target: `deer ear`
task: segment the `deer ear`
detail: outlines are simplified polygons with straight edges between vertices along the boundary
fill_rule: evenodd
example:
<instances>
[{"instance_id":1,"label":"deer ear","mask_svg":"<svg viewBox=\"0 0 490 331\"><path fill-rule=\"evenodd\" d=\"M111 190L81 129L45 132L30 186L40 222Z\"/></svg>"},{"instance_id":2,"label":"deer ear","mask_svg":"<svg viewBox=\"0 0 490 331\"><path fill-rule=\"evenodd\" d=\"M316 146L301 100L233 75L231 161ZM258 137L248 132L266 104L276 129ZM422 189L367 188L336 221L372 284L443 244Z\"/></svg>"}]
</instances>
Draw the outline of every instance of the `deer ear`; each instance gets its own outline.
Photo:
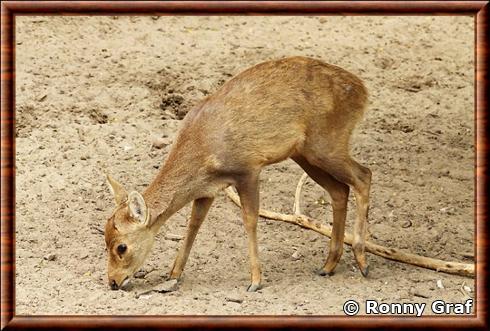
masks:
<instances>
[{"instance_id":1,"label":"deer ear","mask_svg":"<svg viewBox=\"0 0 490 331\"><path fill-rule=\"evenodd\" d=\"M111 177L111 176L107 175L107 180L112 193L113 193L116 205L117 206L121 204L126 201L128 195L126 191L122 185L115 180Z\"/></svg>"},{"instance_id":2,"label":"deer ear","mask_svg":"<svg viewBox=\"0 0 490 331\"><path fill-rule=\"evenodd\" d=\"M149 212L146 203L144 200L143 196L139 193L135 191L134 191L129 194L128 202L129 200L129 208L130 216L135 219L139 221L140 223L145 224L150 220L148 220Z\"/></svg>"}]
</instances>

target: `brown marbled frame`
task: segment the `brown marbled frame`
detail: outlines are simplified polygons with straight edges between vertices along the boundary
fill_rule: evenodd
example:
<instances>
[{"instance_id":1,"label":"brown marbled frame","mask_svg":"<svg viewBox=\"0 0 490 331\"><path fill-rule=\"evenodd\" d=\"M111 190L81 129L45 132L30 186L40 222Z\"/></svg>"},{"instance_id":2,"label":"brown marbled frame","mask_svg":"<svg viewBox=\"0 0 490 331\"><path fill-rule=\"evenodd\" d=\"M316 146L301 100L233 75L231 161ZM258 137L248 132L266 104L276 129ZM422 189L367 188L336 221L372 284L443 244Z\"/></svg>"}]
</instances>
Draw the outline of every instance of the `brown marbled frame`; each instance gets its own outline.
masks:
<instances>
[{"instance_id":1,"label":"brown marbled frame","mask_svg":"<svg viewBox=\"0 0 490 331\"><path fill-rule=\"evenodd\" d=\"M488 281L488 257L486 253L489 244L485 190L487 186L487 137L484 130L487 124L488 56L488 36L489 6L488 1L192 1L133 1L52 1L4 1L1 5L1 329L130 329L149 328L154 329L207 328L258 328L265 329L280 328L303 329L332 327L338 329L382 328L395 329L434 327L444 329L468 328L475 329L488 329L488 298L486 288ZM16 15L472 15L475 20L475 143L476 161L475 168L476 262L477 266L476 291L477 310L476 316L462 317L425 316L420 318L410 317L383 317L305 316L66 316L33 316L15 315L15 98L15 19Z\"/></svg>"}]
</instances>

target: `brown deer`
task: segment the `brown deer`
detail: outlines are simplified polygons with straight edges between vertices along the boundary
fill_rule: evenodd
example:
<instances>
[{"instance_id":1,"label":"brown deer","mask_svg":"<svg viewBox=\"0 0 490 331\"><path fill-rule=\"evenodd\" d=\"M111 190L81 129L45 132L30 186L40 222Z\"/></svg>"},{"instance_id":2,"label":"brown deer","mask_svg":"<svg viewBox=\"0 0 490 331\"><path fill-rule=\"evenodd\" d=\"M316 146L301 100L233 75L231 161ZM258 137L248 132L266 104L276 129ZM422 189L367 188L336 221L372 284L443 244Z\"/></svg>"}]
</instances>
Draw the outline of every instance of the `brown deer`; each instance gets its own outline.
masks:
<instances>
[{"instance_id":1,"label":"brown deer","mask_svg":"<svg viewBox=\"0 0 490 331\"><path fill-rule=\"evenodd\" d=\"M251 267L251 283L247 291L255 291L261 287L261 271L259 262L256 230L259 206L259 175L263 167L290 158L299 164L309 176L330 194L333 208L333 229L328 258L319 275L332 275L342 253L349 188L354 191L357 208L357 217L355 221L353 251L361 273L367 277L368 267L365 256L365 240L371 178L371 171L353 160L349 153L349 141L355 125L362 117L367 101L367 91L360 79L343 69L318 60L304 57L293 57L261 63L242 72L223 85L220 89L199 103L188 113L159 173L143 193L133 192L128 194L120 184L108 176L108 180L115 196L116 208L105 227L105 238L108 251L108 276L110 288L117 289L125 286L132 275L140 268L151 249L155 236L165 221L189 202L193 201L192 212L184 242L178 253L170 273L170 279L179 279L187 260L195 237L217 193L232 184L237 190L242 204L243 220L248 237L248 250Z\"/></svg>"}]
</instances>

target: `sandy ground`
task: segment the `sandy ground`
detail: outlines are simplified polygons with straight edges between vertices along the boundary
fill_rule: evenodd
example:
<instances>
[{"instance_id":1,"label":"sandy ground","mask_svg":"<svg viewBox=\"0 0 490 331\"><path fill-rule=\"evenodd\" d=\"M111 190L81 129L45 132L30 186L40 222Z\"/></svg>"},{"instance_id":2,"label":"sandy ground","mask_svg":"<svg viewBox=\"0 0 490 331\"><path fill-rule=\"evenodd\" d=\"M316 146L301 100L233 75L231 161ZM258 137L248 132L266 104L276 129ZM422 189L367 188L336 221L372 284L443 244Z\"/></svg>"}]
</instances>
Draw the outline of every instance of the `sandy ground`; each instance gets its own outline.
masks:
<instances>
[{"instance_id":1,"label":"sandy ground","mask_svg":"<svg viewBox=\"0 0 490 331\"><path fill-rule=\"evenodd\" d=\"M195 102L217 89L228 78L261 61L295 55L311 56L341 66L363 78L370 92L370 107L353 140L353 155L374 172L369 227L373 242L422 255L455 261L472 262L474 239L473 18L467 17L18 17L16 21L17 192L16 245L16 313L26 314L342 314L342 303L351 298L360 302L370 298L384 302L462 302L467 297L459 290L465 284L473 297L474 280L393 262L369 254L370 274L365 280L358 270L348 246L334 276L321 278L312 271L323 264L328 252L328 238L296 226L260 219L258 229L264 288L256 293L245 293L249 280L247 243L239 209L222 193L217 199L196 240L179 290L168 294L157 293L137 298L136 294L151 288L169 271L181 242L167 234L184 235L189 205L172 218L160 234L144 269L149 272L145 278L133 280L130 291L110 291L107 285L105 242L100 232L113 208L112 196L105 183L104 172L109 172L129 189L143 190L156 174L169 148L151 148L152 138L166 136L172 141L181 119ZM262 208L291 213L295 186L303 171L293 162L289 160L266 169L261 176ZM328 195L310 180L304 187L303 208L307 215L330 223L332 218ZM355 216L352 194L349 202L348 231ZM436 286L440 279L444 288Z\"/></svg>"}]
</instances>

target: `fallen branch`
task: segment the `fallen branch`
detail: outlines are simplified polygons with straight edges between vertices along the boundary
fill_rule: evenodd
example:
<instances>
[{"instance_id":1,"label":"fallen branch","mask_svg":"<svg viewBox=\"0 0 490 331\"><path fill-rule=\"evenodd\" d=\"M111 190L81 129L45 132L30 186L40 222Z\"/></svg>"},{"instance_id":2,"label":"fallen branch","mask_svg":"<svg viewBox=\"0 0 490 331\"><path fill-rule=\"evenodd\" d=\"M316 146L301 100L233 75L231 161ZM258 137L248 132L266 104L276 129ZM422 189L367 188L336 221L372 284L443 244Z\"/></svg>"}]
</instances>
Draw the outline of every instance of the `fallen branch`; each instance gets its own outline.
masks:
<instances>
[{"instance_id":1,"label":"fallen branch","mask_svg":"<svg viewBox=\"0 0 490 331\"><path fill-rule=\"evenodd\" d=\"M298 182L296 189L295 195L295 199L294 203L293 208L294 215L301 215L300 203L301 193L302 188L307 178L307 174L305 173L303 173L303 174Z\"/></svg>"},{"instance_id":2,"label":"fallen branch","mask_svg":"<svg viewBox=\"0 0 490 331\"><path fill-rule=\"evenodd\" d=\"M449 262L437 259L425 257L414 254L404 252L393 248L389 248L367 241L365 247L367 251L376 255L392 260L410 264L442 272L466 276L475 276L474 264L461 263L457 262ZM323 224L304 215L292 215L284 214L262 209L259 209L259 215L266 218L274 220L282 221L298 225L304 228L310 229L330 238L332 230L331 226ZM240 206L239 196L229 186L225 191L230 199L237 205ZM353 235L346 232L344 239L345 244L352 245L353 239Z\"/></svg>"}]
</instances>

